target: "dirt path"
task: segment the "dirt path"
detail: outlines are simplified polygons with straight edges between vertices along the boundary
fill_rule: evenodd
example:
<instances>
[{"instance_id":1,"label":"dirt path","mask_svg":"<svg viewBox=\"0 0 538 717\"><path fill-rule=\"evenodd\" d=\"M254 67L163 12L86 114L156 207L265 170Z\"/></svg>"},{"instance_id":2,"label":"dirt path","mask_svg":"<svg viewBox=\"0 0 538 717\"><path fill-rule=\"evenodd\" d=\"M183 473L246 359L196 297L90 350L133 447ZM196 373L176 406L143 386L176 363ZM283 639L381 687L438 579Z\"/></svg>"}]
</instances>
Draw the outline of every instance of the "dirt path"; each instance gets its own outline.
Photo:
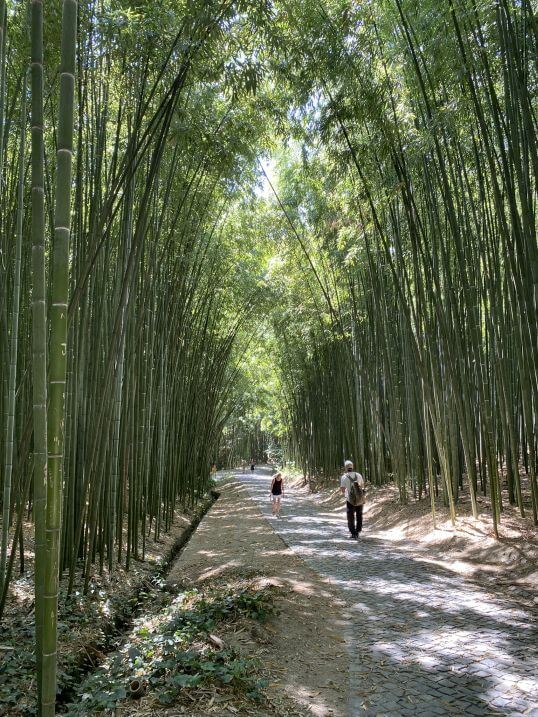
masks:
<instances>
[{"instance_id":1,"label":"dirt path","mask_svg":"<svg viewBox=\"0 0 538 717\"><path fill-rule=\"evenodd\" d=\"M287 546L260 513L255 501L250 498L245 486L233 479L220 484L221 496L205 517L168 576L167 585L172 590L187 586L201 587L205 583L226 584L245 577L258 579L260 585L272 584L279 587L280 615L269 618L265 626L253 625L251 630L240 634L220 634L225 642L244 653L261 658L271 678L271 684L268 692L271 704L267 717L282 715L314 715L318 717L348 717L348 660L344 636L345 627L342 621L343 606L334 589ZM266 713L257 708L256 717L263 717Z\"/></svg>"},{"instance_id":2,"label":"dirt path","mask_svg":"<svg viewBox=\"0 0 538 717\"><path fill-rule=\"evenodd\" d=\"M538 665L535 615L515 601L497 596L488 588L423 560L421 556L368 535L367 527L358 543L347 539L344 514L323 511L313 498L290 490L286 496L281 520L271 519L268 498L268 472L260 471L253 475L237 475L279 535L310 566L330 581L346 604L352 620L343 623L350 656L350 690L349 713L352 717L365 716L402 717L406 715L477 715L538 716Z\"/></svg>"}]
</instances>

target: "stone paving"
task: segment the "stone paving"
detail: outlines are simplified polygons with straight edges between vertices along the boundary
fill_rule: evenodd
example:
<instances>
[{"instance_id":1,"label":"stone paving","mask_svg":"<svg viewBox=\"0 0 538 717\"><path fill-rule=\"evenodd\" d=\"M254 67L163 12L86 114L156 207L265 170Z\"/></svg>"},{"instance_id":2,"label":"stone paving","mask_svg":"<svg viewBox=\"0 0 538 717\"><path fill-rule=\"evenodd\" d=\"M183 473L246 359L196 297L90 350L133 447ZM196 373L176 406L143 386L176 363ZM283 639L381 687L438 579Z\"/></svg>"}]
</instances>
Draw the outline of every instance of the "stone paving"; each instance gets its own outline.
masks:
<instances>
[{"instance_id":1,"label":"stone paving","mask_svg":"<svg viewBox=\"0 0 538 717\"><path fill-rule=\"evenodd\" d=\"M483 717L496 715L538 717L538 633L533 615L512 600L492 594L490 590L441 567L421 561L420 553L408 551L368 536L367 524L359 541L349 541L344 511L339 515L324 513L312 498L290 491L283 500L282 519L272 518L268 492L270 474L262 469L253 474L238 474L275 530L308 564L330 580L349 606L349 628L346 637L350 655L350 717L465 716Z\"/></svg>"}]
</instances>

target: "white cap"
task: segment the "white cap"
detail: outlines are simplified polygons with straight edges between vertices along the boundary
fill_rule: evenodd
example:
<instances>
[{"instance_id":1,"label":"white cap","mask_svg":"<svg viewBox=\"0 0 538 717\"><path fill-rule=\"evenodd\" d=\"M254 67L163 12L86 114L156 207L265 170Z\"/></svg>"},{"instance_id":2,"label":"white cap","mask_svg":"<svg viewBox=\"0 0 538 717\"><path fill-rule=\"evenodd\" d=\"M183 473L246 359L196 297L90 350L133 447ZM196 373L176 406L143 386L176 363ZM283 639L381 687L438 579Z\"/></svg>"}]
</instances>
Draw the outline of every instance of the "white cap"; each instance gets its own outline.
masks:
<instances>
[{"instance_id":1,"label":"white cap","mask_svg":"<svg viewBox=\"0 0 538 717\"><path fill-rule=\"evenodd\" d=\"M353 467L353 462L350 460L346 460L344 463L344 465L346 468L349 467Z\"/></svg>"}]
</instances>

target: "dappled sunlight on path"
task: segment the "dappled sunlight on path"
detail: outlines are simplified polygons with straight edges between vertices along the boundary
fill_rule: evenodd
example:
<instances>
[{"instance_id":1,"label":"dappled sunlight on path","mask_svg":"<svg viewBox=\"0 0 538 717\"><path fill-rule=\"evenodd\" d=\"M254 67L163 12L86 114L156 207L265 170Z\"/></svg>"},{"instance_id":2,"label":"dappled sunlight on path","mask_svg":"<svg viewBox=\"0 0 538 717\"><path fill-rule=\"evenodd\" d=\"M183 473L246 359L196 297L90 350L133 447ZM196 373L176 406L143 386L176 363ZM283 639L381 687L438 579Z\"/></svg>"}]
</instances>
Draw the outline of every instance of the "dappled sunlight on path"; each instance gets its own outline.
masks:
<instances>
[{"instance_id":1,"label":"dappled sunlight on path","mask_svg":"<svg viewBox=\"0 0 538 717\"><path fill-rule=\"evenodd\" d=\"M283 500L282 519L273 518L268 498L269 470L261 469L254 474L237 474L272 525L290 547L312 567L330 580L348 604L347 641L350 654L350 716L385 717L461 715L501 715L538 717L538 685L537 632L533 616L513 600L492 594L491 590L398 547L368 535L367 524L359 541L348 540L344 509L340 516L320 511L314 497L287 490Z\"/></svg>"}]
</instances>

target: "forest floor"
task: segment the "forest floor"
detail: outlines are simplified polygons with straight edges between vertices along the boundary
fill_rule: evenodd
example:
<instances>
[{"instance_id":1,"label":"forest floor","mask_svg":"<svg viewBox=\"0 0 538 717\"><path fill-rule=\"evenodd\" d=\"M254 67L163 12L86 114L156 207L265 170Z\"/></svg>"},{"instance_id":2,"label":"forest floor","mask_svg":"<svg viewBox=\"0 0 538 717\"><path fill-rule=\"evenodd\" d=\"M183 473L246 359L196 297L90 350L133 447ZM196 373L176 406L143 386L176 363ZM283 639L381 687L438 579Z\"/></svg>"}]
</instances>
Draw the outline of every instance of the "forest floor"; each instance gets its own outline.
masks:
<instances>
[{"instance_id":1,"label":"forest floor","mask_svg":"<svg viewBox=\"0 0 538 717\"><path fill-rule=\"evenodd\" d=\"M158 542L147 540L146 562L134 561L129 572L117 565L113 574L93 575L87 596L78 581L71 597L65 596L65 585L61 586L59 634L59 680L61 692L59 712L73 717L93 715L176 717L185 715L196 717L209 714L266 717L345 717L348 687L347 657L341 627L341 605L326 581L304 564L264 522L244 488L230 479L220 484L221 496L200 523L166 578L161 577L168 558L194 518L185 512L178 513L174 530ZM0 715L4 717L28 717L35 714L35 672L33 654L33 554L32 525L25 525L26 572L13 581L0 640ZM219 679L204 681L203 685L159 684L159 688L144 684L143 698L128 699L129 680L166 663L155 643L175 640L180 631L169 632L179 613L193 614L201 604L196 619L202 622L208 603L224 602L223 615L212 622L211 645L198 634L188 636L188 650L207 654L193 669L206 669L208 663L224 670ZM229 604L240 596L248 609L228 610ZM218 665L218 652L222 649L226 664Z\"/></svg>"},{"instance_id":2,"label":"forest floor","mask_svg":"<svg viewBox=\"0 0 538 717\"><path fill-rule=\"evenodd\" d=\"M267 519L269 498L259 484L270 481L267 472L229 476L218 484L222 495L202 521L165 581L172 594L219 589L231 593L246 589L270 592L270 599L279 611L262 621L241 617L215 627L214 638L224 646L250 661L252 674L270 683L261 690L262 699L255 703L240 690L229 690L217 685L181 692L173 706L161 705L162 697L151 691L135 705L122 702L121 716L200 717L207 714L267 717L310 715L317 717L344 717L371 714L363 707L364 685L357 686L350 674L350 653L359 651L361 664L367 664L368 644L352 645L348 640L350 608L344 593L362 571L350 544L343 545L339 556L328 553L330 546L321 535L317 515L323 520L322 534L330 524L343 538L346 531L342 496L332 485L312 495L300 481L290 482L291 497L284 500L284 520ZM484 611L501 609L508 616L508 602L496 597L503 592L531 610L535 609L536 535L529 519L521 520L509 506L505 509L500 541L494 541L485 503L477 521L468 515L466 497L462 497L457 527L451 527L446 508L438 505L437 528L433 528L427 499L400 506L397 492L390 487L370 491L365 514L365 532L372 545L379 544L386 553L373 561L391 573L411 555L404 585L411 587L420 569L464 603L481 604ZM490 706L488 689L466 676L449 690L467 689L475 693L472 705L481 714L505 713ZM494 648L496 637L484 630L484 621L471 612L463 619L477 630L476 642L487 651ZM310 566L318 561L316 554L333 566L342 559L341 580L327 577ZM436 630L446 623L446 618L433 617L435 629L413 613L411 625L424 627L425 640L436 639ZM414 668L413 679L428 693L432 674ZM433 593L430 599L438 615L445 597ZM392 669L390 660L371 666L375 674ZM387 619L387 631L395 635L399 628ZM393 714L382 706L375 714ZM472 580L467 589L458 577ZM459 629L456 616L449 632ZM477 582L486 585L485 590L476 589ZM413 601L408 599L409 610L415 610ZM514 641L509 650L520 650ZM455 714L446 707L444 714Z\"/></svg>"},{"instance_id":3,"label":"forest floor","mask_svg":"<svg viewBox=\"0 0 538 717\"><path fill-rule=\"evenodd\" d=\"M144 560L140 557L132 557L129 569L115 561L112 573L95 565L85 593L82 577L77 573L72 592L68 594L66 577L60 582L58 610L58 683L61 702L67 701L84 675L99 665L108 651L116 645L136 615L143 611L152 593L160 584L172 560L213 499L204 499L195 509L178 506L175 512L173 530L156 540L151 533L146 537ZM34 642L34 528L30 519L23 522L24 572L20 570L21 559L18 555L9 589L0 632L0 717L34 717L36 685Z\"/></svg>"},{"instance_id":4,"label":"forest floor","mask_svg":"<svg viewBox=\"0 0 538 717\"><path fill-rule=\"evenodd\" d=\"M200 717L205 714L268 717L346 717L349 707L349 660L345 638L345 606L340 591L287 545L248 494L248 476L227 476L219 482L220 498L209 510L165 578L155 577L191 518L181 514L174 532L158 544L148 543L148 563L135 562L133 572L93 578L89 597L79 591L65 606L60 629L61 682L72 703L61 708L69 715L103 714L119 716ZM479 520L472 519L468 497L462 496L456 528L451 526L446 508L438 504L437 527L433 529L428 498L401 506L395 488L370 489L365 514L365 534L387 546L420 554L420 561L494 588L536 611L538 540L531 518L521 519L511 506L505 507L498 541L494 539L486 499L481 499ZM31 548L29 544L29 573L15 582L0 645L0 715L33 715L31 694L34 690L32 652ZM202 668L220 671L220 681L208 679L201 685L179 683L170 691L144 684L143 699L125 699L128 679L147 673L148 659L156 666L156 644L170 639L170 623L177 629L177 614L187 608L197 621L212 610L210 637L190 636L193 649L210 656ZM313 501L324 516L345 531L342 495L333 484L312 494L297 479L291 488L297 499ZM127 608L124 626L116 617L122 601ZM116 651L109 655L111 626L118 622L113 637ZM86 698L98 694L103 710ZM77 675L76 664L89 676L83 681ZM224 606L218 619L213 619L217 603ZM130 627L130 611L139 615ZM161 659L159 666L170 664Z\"/></svg>"}]
</instances>

